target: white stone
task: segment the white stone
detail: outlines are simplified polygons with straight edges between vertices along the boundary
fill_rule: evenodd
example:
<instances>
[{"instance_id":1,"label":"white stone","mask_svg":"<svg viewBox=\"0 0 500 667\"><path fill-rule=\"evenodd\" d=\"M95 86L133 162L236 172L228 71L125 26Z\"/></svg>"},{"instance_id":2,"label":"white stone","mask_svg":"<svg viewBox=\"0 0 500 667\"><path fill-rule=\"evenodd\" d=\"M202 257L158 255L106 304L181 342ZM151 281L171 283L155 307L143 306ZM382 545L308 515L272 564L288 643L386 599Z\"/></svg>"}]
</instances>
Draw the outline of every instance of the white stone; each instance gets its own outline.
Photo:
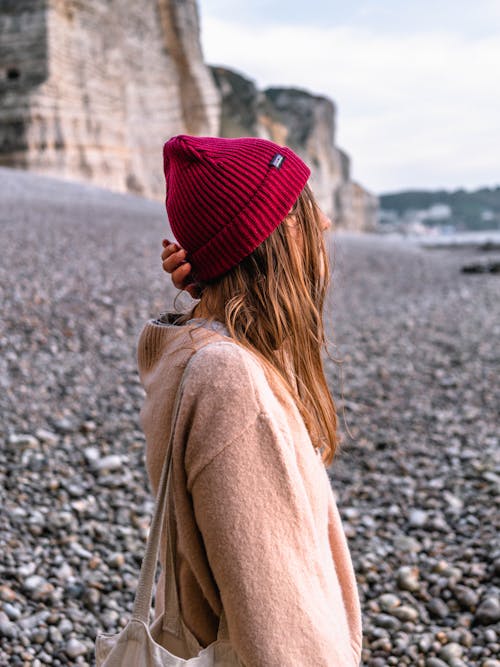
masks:
<instances>
[{"instance_id":1,"label":"white stone","mask_svg":"<svg viewBox=\"0 0 500 667\"><path fill-rule=\"evenodd\" d=\"M95 462L96 468L101 471L112 471L119 470L122 466L122 457L118 455L109 455Z\"/></svg>"}]
</instances>

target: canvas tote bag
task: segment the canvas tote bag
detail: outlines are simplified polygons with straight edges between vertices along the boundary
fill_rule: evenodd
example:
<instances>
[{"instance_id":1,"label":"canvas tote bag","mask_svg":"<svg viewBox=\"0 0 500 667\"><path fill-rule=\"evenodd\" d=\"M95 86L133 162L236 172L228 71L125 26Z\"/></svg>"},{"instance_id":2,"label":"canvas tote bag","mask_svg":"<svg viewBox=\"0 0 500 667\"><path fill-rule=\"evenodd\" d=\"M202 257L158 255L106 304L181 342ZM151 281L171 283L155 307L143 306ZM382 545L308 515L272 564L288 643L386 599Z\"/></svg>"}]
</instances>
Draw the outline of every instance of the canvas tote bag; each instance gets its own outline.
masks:
<instances>
[{"instance_id":1,"label":"canvas tote bag","mask_svg":"<svg viewBox=\"0 0 500 667\"><path fill-rule=\"evenodd\" d=\"M222 609L216 641L203 649L181 617L178 591L175 576L175 543L176 537L175 518L169 509L167 500L169 495L172 463L172 442L178 413L183 382L181 380L175 401L171 430L154 510L134 603L132 617L122 631L114 634L98 633L95 644L96 667L180 667L187 665L194 667L244 667L229 641L225 613ZM167 517L167 569L165 573L166 592L165 597L165 611L149 627L149 618L154 580L158 559L161 529Z\"/></svg>"}]
</instances>

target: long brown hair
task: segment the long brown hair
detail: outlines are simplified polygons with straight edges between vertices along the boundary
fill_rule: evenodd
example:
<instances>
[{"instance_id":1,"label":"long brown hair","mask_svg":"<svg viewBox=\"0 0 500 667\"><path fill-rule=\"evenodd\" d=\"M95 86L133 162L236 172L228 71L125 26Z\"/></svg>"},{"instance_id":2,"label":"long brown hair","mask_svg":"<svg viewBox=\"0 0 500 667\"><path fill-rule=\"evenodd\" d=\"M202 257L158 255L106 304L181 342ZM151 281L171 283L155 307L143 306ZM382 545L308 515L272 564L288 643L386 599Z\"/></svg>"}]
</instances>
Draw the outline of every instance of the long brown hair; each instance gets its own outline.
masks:
<instances>
[{"instance_id":1,"label":"long brown hair","mask_svg":"<svg viewBox=\"0 0 500 667\"><path fill-rule=\"evenodd\" d=\"M258 248L222 277L200 285L201 303L203 310L210 314L209 319L223 322L234 340L258 355L268 369L277 373L296 402L315 448L320 448L323 463L330 466L338 445L336 408L326 382L321 353L326 343L323 321L323 307L330 276L328 259L321 227L318 207L310 188L306 185L287 217Z\"/></svg>"}]
</instances>

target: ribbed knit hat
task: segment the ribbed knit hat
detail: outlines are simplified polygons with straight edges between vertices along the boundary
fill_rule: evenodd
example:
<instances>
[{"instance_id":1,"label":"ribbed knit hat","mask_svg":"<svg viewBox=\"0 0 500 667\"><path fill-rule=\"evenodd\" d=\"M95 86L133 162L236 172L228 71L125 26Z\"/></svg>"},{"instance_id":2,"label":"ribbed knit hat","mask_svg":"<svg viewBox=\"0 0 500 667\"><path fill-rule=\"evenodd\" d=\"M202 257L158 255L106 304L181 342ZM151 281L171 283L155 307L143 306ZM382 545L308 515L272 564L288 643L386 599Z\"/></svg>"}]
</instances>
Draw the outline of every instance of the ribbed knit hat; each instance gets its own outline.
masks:
<instances>
[{"instance_id":1,"label":"ribbed knit hat","mask_svg":"<svg viewBox=\"0 0 500 667\"><path fill-rule=\"evenodd\" d=\"M192 264L194 279L206 281L220 276L235 266L256 249L278 226L287 215L310 176L310 168L290 149L260 138L224 138L178 135L166 142L163 150L166 185L166 207L171 229L177 241L187 252L187 260Z\"/></svg>"}]
</instances>

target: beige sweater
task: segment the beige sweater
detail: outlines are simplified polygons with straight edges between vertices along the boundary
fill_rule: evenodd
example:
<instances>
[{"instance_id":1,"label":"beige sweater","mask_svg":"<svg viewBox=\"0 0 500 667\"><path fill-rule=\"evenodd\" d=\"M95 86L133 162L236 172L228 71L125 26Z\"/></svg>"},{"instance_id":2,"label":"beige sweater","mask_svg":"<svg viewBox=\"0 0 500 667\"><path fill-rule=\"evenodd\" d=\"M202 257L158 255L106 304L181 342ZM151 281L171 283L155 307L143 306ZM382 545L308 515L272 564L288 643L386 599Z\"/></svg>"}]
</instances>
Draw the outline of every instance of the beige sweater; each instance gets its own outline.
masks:
<instances>
[{"instance_id":1,"label":"beige sweater","mask_svg":"<svg viewBox=\"0 0 500 667\"><path fill-rule=\"evenodd\" d=\"M223 601L231 642L246 667L349 667L359 665L361 650L361 620L358 593L349 551L328 476L319 454L314 449L298 409L277 378L268 377L257 357L224 335L195 324L175 326L171 317L169 325L150 320L141 332L138 343L139 374L146 394L140 417L146 440L146 465L152 489L156 495L168 438L173 405L180 378L189 360L173 444L173 503L178 530L177 567L182 618L203 647L215 640ZM156 592L155 617L164 610L163 555L162 572Z\"/></svg>"}]
</instances>

